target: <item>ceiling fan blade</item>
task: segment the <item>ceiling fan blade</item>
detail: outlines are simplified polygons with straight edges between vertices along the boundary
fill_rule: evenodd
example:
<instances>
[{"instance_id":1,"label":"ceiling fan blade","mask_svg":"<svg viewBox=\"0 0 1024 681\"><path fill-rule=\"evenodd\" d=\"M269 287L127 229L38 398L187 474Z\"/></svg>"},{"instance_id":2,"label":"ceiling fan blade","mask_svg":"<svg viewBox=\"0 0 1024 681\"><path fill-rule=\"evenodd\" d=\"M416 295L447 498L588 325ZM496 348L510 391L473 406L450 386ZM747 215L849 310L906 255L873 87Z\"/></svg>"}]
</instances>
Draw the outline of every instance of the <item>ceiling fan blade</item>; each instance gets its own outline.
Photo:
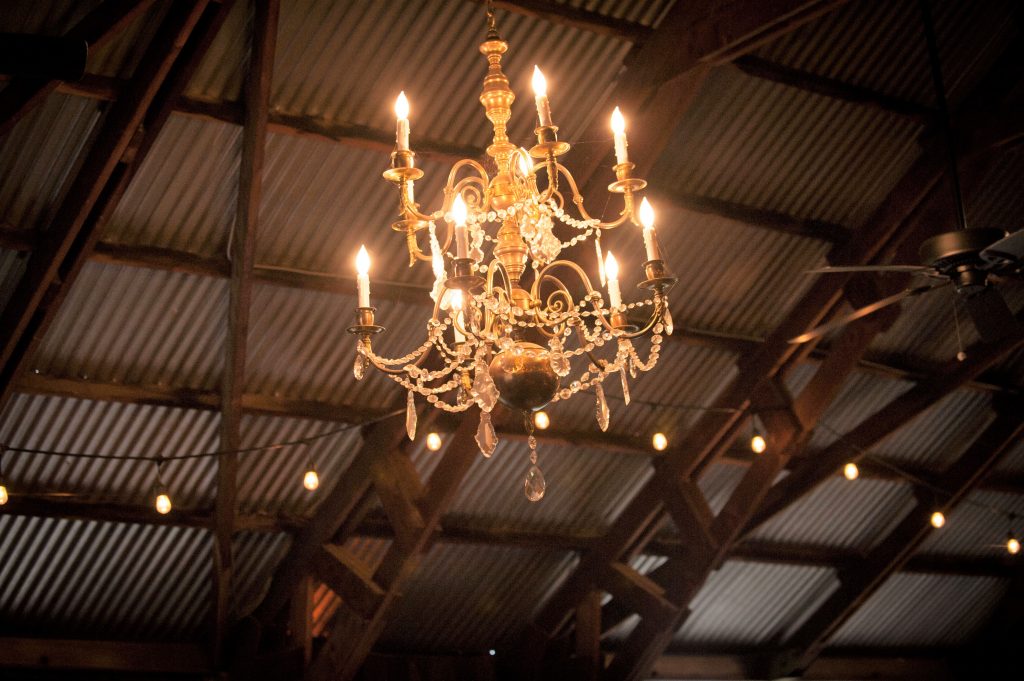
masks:
<instances>
[{"instance_id":1,"label":"ceiling fan blade","mask_svg":"<svg viewBox=\"0 0 1024 681\"><path fill-rule=\"evenodd\" d=\"M1024 264L1024 230L1020 230L999 240L982 250L980 254L983 260L996 266Z\"/></svg>"},{"instance_id":2,"label":"ceiling fan blade","mask_svg":"<svg viewBox=\"0 0 1024 681\"><path fill-rule=\"evenodd\" d=\"M965 299L965 306L982 340L986 342L994 342L1000 340L1012 333L1017 333L1021 331L1020 327L999 291L993 286L988 286L981 292Z\"/></svg>"},{"instance_id":3,"label":"ceiling fan blade","mask_svg":"<svg viewBox=\"0 0 1024 681\"><path fill-rule=\"evenodd\" d=\"M909 298L946 286L948 284L943 284L936 286L922 286L910 288L866 306L860 308L847 315L832 320L790 340L789 343L796 344L804 343L821 337L835 329L872 314L884 308Z\"/></svg>"},{"instance_id":4,"label":"ceiling fan blade","mask_svg":"<svg viewBox=\"0 0 1024 681\"><path fill-rule=\"evenodd\" d=\"M867 266L831 266L807 270L805 274L831 274L865 272L879 272L922 273L934 271L928 266L904 265L869 265Z\"/></svg>"}]
</instances>

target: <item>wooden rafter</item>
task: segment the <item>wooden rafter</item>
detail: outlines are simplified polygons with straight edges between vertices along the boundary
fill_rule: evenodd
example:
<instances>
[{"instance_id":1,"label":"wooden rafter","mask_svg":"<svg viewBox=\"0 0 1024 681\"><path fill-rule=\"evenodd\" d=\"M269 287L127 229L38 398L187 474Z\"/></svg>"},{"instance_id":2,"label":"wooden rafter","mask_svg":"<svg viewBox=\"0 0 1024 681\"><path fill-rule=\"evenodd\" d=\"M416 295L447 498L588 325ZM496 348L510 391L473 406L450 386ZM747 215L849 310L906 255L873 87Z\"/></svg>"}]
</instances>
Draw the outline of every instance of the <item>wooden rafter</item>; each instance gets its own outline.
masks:
<instances>
[{"instance_id":1,"label":"wooden rafter","mask_svg":"<svg viewBox=\"0 0 1024 681\"><path fill-rule=\"evenodd\" d=\"M931 490L920 489L916 507L871 550L862 563L839 573L840 587L810 615L785 644L787 652L775 658L768 666L769 678L796 675L806 670L820 654L832 636L885 582L890 576L901 569L932 532L928 519L935 508ZM1024 402L1016 402L996 405L999 412L995 421L981 433L959 459L945 470L937 481L937 487L949 495L939 502L947 512L957 506L999 460L1019 439L1024 430Z\"/></svg>"},{"instance_id":2,"label":"wooden rafter","mask_svg":"<svg viewBox=\"0 0 1024 681\"><path fill-rule=\"evenodd\" d=\"M223 450L236 450L242 448L241 425L246 377L247 342L253 280L252 274L258 233L268 116L279 12L279 0L254 0L250 56L243 89L244 120L242 134L237 209L230 240L231 264L225 362L221 388L220 442ZM213 592L214 662L223 665L223 648L230 625L232 587L234 579L233 538L237 500L237 454L227 453L218 457L213 550Z\"/></svg>"},{"instance_id":3,"label":"wooden rafter","mask_svg":"<svg viewBox=\"0 0 1024 681\"><path fill-rule=\"evenodd\" d=\"M142 59L126 95L112 106L77 175L72 179L52 222L46 241L31 254L25 275L21 278L0 319L0 407L6 404L20 375L98 239L103 226L120 200L128 184L152 145L217 29L222 24L228 1L207 10L207 0L175 4Z\"/></svg>"},{"instance_id":4,"label":"wooden rafter","mask_svg":"<svg viewBox=\"0 0 1024 681\"><path fill-rule=\"evenodd\" d=\"M674 569L666 571L668 596L679 607L676 618L643 618L612 662L608 672L611 679L636 679L644 675L670 640L671 634L686 616L688 603L706 577L742 534L744 524L759 504L787 456L800 450L809 433L808 426L827 404L821 401L822 394L833 396L851 369L879 329L852 325L843 333L851 342L851 353L822 365L797 403L806 395L803 405L793 409L801 418L788 426L777 411L768 424L770 451L755 462L713 524L718 541L709 551L697 541L693 558L669 562ZM545 640L557 633L581 595L589 590L603 562L619 560L626 552L640 550L660 522L661 495L657 485L649 484L641 490L616 521L598 552L583 561L566 583L545 604L527 634L527 655L537 665ZM758 400L758 395L799 352L787 340L819 322L836 303L846 280L834 276L810 290L756 352L740 361L740 374L716 405L744 411ZM833 249L832 260L843 264L868 263L886 248L896 248L909 233L908 219L925 200L943 173L942 148L934 142L898 184L855 240ZM729 448L742 421L735 411L706 413L683 441L668 454L668 470L682 480L705 467ZM987 144L993 111L1018 79L1015 49L1011 49L967 100L959 120L970 123L968 129L982 131L973 148ZM809 470L817 461L804 464Z\"/></svg>"},{"instance_id":5,"label":"wooden rafter","mask_svg":"<svg viewBox=\"0 0 1024 681\"><path fill-rule=\"evenodd\" d=\"M91 49L97 48L108 42L152 5L152 0L107 0L91 11L65 34L65 38L82 41ZM41 102L60 85L60 80L42 81L34 79L21 78L9 83L0 94L0 138L5 135L30 111Z\"/></svg>"}]
</instances>

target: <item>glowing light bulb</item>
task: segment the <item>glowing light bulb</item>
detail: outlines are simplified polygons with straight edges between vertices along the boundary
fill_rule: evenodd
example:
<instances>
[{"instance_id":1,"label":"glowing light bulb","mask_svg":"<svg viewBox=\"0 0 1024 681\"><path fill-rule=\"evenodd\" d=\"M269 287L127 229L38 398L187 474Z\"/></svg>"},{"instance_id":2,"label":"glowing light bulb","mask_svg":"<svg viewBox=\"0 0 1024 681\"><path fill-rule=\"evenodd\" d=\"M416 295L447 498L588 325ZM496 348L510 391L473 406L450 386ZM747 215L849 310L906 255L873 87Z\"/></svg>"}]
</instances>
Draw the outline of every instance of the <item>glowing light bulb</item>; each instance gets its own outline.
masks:
<instances>
[{"instance_id":1,"label":"glowing light bulb","mask_svg":"<svg viewBox=\"0 0 1024 681\"><path fill-rule=\"evenodd\" d=\"M544 430L548 428L550 424L550 420L549 416L545 411L541 410L542 411L537 411L534 415L534 423L537 428L541 430Z\"/></svg>"},{"instance_id":2,"label":"glowing light bulb","mask_svg":"<svg viewBox=\"0 0 1024 681\"><path fill-rule=\"evenodd\" d=\"M8 492L6 486L0 483L0 506L4 505L8 502L9 498Z\"/></svg>"},{"instance_id":3,"label":"glowing light bulb","mask_svg":"<svg viewBox=\"0 0 1024 681\"><path fill-rule=\"evenodd\" d=\"M547 87L546 78L540 70L539 67L535 65L531 81L533 92L536 97L547 96Z\"/></svg>"},{"instance_id":4,"label":"glowing light bulb","mask_svg":"<svg viewBox=\"0 0 1024 681\"><path fill-rule=\"evenodd\" d=\"M618 264L616 259L611 251L609 251L606 256L605 261L605 269L606 277L611 278L618 278Z\"/></svg>"},{"instance_id":5,"label":"glowing light bulb","mask_svg":"<svg viewBox=\"0 0 1024 681\"><path fill-rule=\"evenodd\" d=\"M618 280L618 273L619 269L617 261L611 251L608 251L605 261L605 273L607 281L606 284L609 296L609 303L612 308L618 308L622 305L621 292Z\"/></svg>"},{"instance_id":6,"label":"glowing light bulb","mask_svg":"<svg viewBox=\"0 0 1024 681\"><path fill-rule=\"evenodd\" d=\"M155 499L155 510L162 515L168 514L172 508L172 504L169 495L165 492L160 492Z\"/></svg>"},{"instance_id":7,"label":"glowing light bulb","mask_svg":"<svg viewBox=\"0 0 1024 681\"><path fill-rule=\"evenodd\" d=\"M427 448L431 451L436 451L440 450L442 443L442 439L438 433L434 432L430 432L427 436L426 440L426 444Z\"/></svg>"},{"instance_id":8,"label":"glowing light bulb","mask_svg":"<svg viewBox=\"0 0 1024 681\"><path fill-rule=\"evenodd\" d=\"M940 511L935 511L931 516L930 521L932 526L937 529L942 528L944 525L946 520L944 514Z\"/></svg>"},{"instance_id":9,"label":"glowing light bulb","mask_svg":"<svg viewBox=\"0 0 1024 681\"><path fill-rule=\"evenodd\" d=\"M616 106L611 116L611 127L614 134L620 135L625 133L625 120L618 106Z\"/></svg>"},{"instance_id":10,"label":"glowing light bulb","mask_svg":"<svg viewBox=\"0 0 1024 681\"><path fill-rule=\"evenodd\" d=\"M369 272L371 262L370 257L364 245L362 245L359 250L356 259L356 268L358 274L367 275Z\"/></svg>"},{"instance_id":11,"label":"glowing light bulb","mask_svg":"<svg viewBox=\"0 0 1024 681\"><path fill-rule=\"evenodd\" d=\"M451 207L451 214L456 225L464 225L468 214L466 204L461 194L456 194Z\"/></svg>"},{"instance_id":12,"label":"glowing light bulb","mask_svg":"<svg viewBox=\"0 0 1024 681\"><path fill-rule=\"evenodd\" d=\"M519 169L524 176L528 176L532 171L532 166L528 152L524 148L520 147L517 154L518 158Z\"/></svg>"},{"instance_id":13,"label":"glowing light bulb","mask_svg":"<svg viewBox=\"0 0 1024 681\"><path fill-rule=\"evenodd\" d=\"M458 258L463 259L468 258L468 235L466 227L466 223L468 211L465 202L460 193L456 195L451 207L451 212L452 218L455 224L456 254Z\"/></svg>"},{"instance_id":14,"label":"glowing light bulb","mask_svg":"<svg viewBox=\"0 0 1024 681\"><path fill-rule=\"evenodd\" d=\"M463 295L461 289L450 289L449 300L451 308L457 311L461 311L463 308Z\"/></svg>"},{"instance_id":15,"label":"glowing light bulb","mask_svg":"<svg viewBox=\"0 0 1024 681\"><path fill-rule=\"evenodd\" d=\"M642 226L646 229L651 229L654 227L655 219L655 214L653 208L648 199L644 197L641 202L639 210L639 218Z\"/></svg>"},{"instance_id":16,"label":"glowing light bulb","mask_svg":"<svg viewBox=\"0 0 1024 681\"><path fill-rule=\"evenodd\" d=\"M663 451L667 448L668 444L668 440L666 435L661 432L656 432L652 438L652 444L655 450L659 451Z\"/></svg>"},{"instance_id":17,"label":"glowing light bulb","mask_svg":"<svg viewBox=\"0 0 1024 681\"><path fill-rule=\"evenodd\" d=\"M759 434L755 434L751 439L750 446L752 451L757 454L761 454L765 452L767 448L767 444L765 438Z\"/></svg>"},{"instance_id":18,"label":"glowing light bulb","mask_svg":"<svg viewBox=\"0 0 1024 681\"><path fill-rule=\"evenodd\" d=\"M843 471L844 477L848 480L853 481L859 477L859 469L857 465L852 462L848 462L844 467Z\"/></svg>"},{"instance_id":19,"label":"glowing light bulb","mask_svg":"<svg viewBox=\"0 0 1024 681\"><path fill-rule=\"evenodd\" d=\"M396 99L394 108L395 114L397 119L406 119L409 117L410 109L409 103L404 91L401 91Z\"/></svg>"},{"instance_id":20,"label":"glowing light bulb","mask_svg":"<svg viewBox=\"0 0 1024 681\"><path fill-rule=\"evenodd\" d=\"M1011 533L1007 537L1006 547L1007 551L1012 555L1017 555L1021 549L1021 545L1019 540Z\"/></svg>"},{"instance_id":21,"label":"glowing light bulb","mask_svg":"<svg viewBox=\"0 0 1024 681\"><path fill-rule=\"evenodd\" d=\"M319 477L317 472L314 467L311 466L305 473L303 477L303 484L304 488L310 491L315 491L319 486Z\"/></svg>"}]
</instances>

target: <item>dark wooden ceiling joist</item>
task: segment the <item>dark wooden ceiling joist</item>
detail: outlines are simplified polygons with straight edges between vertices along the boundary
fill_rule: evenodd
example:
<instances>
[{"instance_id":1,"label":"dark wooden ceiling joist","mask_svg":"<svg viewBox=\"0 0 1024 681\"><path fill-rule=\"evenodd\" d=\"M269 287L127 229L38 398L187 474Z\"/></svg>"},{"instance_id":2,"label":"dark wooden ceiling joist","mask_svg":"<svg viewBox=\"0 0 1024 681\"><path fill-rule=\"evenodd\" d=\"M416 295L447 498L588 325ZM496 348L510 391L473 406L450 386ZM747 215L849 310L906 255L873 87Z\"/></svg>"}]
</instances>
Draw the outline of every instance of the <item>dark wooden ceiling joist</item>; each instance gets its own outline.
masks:
<instances>
[{"instance_id":1,"label":"dark wooden ceiling joist","mask_svg":"<svg viewBox=\"0 0 1024 681\"><path fill-rule=\"evenodd\" d=\"M152 4L152 0L107 0L93 9L65 34L66 38L84 42L90 50L100 47L111 39L142 14ZM21 78L8 83L0 94L0 137L5 136L22 118L60 85L60 81L40 81L35 79Z\"/></svg>"},{"instance_id":2,"label":"dark wooden ceiling joist","mask_svg":"<svg viewBox=\"0 0 1024 681\"><path fill-rule=\"evenodd\" d=\"M769 451L756 461L715 521L719 541L714 560L669 561L677 570L669 571L669 598L678 604L679 616L662 621L652 618L642 619L609 665L608 674L611 679L642 679L669 641L676 627L685 619L690 600L716 563L743 533L744 523L757 508L791 447L800 448L808 436L808 413L820 414L825 405L817 402L795 410L802 418L792 429L780 418L769 424ZM647 486L633 499L609 531L600 556L584 559L574 573L541 609L528 633L526 654L535 666L541 664L536 654L545 648L544 641L558 632L580 597L592 587L593 575L602 561L618 560L624 552L642 550L647 526L659 524L657 491ZM906 219L923 203L944 172L942 145L933 141L854 239L832 250L832 261L842 264L868 264L886 248L895 249L911 231ZM787 340L817 324L835 306L848 277L832 277L810 290L756 352L740 361L740 374L716 406L744 410L793 357L807 350L791 347ZM1019 80L1019 62L1015 47L1010 49L966 100L958 120L976 134L968 148L988 145L993 133L988 126L1007 93ZM681 444L669 451L669 463L681 477L704 467L728 449L738 432L739 419L734 412L710 412L703 416ZM830 367L820 367L811 383L822 377L821 390L805 390L801 397L827 391L834 394L853 366L841 357ZM807 475L831 475L841 461L818 472L816 468ZM863 352L877 328L868 333L865 342L855 343L858 354ZM828 389L826 385L830 372L837 385ZM804 464L809 472L817 461Z\"/></svg>"},{"instance_id":3,"label":"dark wooden ceiling joist","mask_svg":"<svg viewBox=\"0 0 1024 681\"><path fill-rule=\"evenodd\" d=\"M208 8L205 0L173 5L144 55L126 94L111 106L90 149L86 154L77 175L71 179L44 243L32 252L27 267L0 318L0 407L6 404L19 377L93 248L101 231L169 116L173 107L223 21L225 3Z\"/></svg>"},{"instance_id":4,"label":"dark wooden ceiling joist","mask_svg":"<svg viewBox=\"0 0 1024 681\"><path fill-rule=\"evenodd\" d=\"M579 7L575 7L550 0L493 0L494 7L514 13L539 18L554 24L567 26L586 31L615 37L634 42L641 42L650 36L652 29L643 24L613 17ZM484 0L472 0L479 4L484 4Z\"/></svg>"},{"instance_id":5,"label":"dark wooden ceiling joist","mask_svg":"<svg viewBox=\"0 0 1024 681\"><path fill-rule=\"evenodd\" d=\"M933 531L928 521L936 506L930 490L920 489L916 507L870 551L863 562L839 573L840 585L787 640L785 653L775 657L768 666L769 678L798 675L807 669L821 653L831 638L849 619L886 581L890 576L902 568ZM961 502L984 476L1019 439L1024 430L1024 401L997 404L999 411L996 420L980 435L957 461L948 467L938 479L936 486L948 494L939 503L947 513Z\"/></svg>"}]
</instances>

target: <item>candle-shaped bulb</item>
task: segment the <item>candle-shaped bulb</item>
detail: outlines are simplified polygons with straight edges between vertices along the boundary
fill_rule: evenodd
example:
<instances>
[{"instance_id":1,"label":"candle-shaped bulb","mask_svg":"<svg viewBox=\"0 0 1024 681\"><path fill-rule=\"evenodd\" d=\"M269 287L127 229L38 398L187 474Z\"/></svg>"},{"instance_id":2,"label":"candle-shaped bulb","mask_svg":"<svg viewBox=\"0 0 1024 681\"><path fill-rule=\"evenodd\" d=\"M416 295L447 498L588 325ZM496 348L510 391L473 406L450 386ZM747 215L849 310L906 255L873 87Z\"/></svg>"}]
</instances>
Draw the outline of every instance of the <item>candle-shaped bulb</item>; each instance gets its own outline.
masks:
<instances>
[{"instance_id":1,"label":"candle-shaped bulb","mask_svg":"<svg viewBox=\"0 0 1024 681\"><path fill-rule=\"evenodd\" d=\"M536 97L547 96L547 87L546 78L540 70L538 66L535 65L532 77L532 88Z\"/></svg>"},{"instance_id":2,"label":"candle-shaped bulb","mask_svg":"<svg viewBox=\"0 0 1024 681\"><path fill-rule=\"evenodd\" d=\"M535 66L532 78L532 85L535 97L535 101L539 122L541 126L552 126L552 120L550 106L547 95L547 85L546 80L543 74L537 66Z\"/></svg>"},{"instance_id":3,"label":"candle-shaped bulb","mask_svg":"<svg viewBox=\"0 0 1024 681\"><path fill-rule=\"evenodd\" d=\"M408 119L410 110L408 100L403 90L402 90L396 99L394 110L397 119Z\"/></svg>"},{"instance_id":4,"label":"candle-shaped bulb","mask_svg":"<svg viewBox=\"0 0 1024 681\"><path fill-rule=\"evenodd\" d=\"M621 293L618 280L618 264L612 252L609 251L605 260L605 269L610 307L616 308L621 306Z\"/></svg>"},{"instance_id":5,"label":"candle-shaped bulb","mask_svg":"<svg viewBox=\"0 0 1024 681\"><path fill-rule=\"evenodd\" d=\"M649 261L662 259L659 243L654 228L655 216L653 208L647 198L644 197L639 208L639 217L643 230L643 237L645 246L646 256Z\"/></svg>"},{"instance_id":6,"label":"candle-shaped bulb","mask_svg":"<svg viewBox=\"0 0 1024 681\"><path fill-rule=\"evenodd\" d=\"M360 249L356 258L357 280L358 307L370 307L369 298L370 290L368 273L370 268L370 257L363 244Z\"/></svg>"},{"instance_id":7,"label":"candle-shaped bulb","mask_svg":"<svg viewBox=\"0 0 1024 681\"><path fill-rule=\"evenodd\" d=\"M532 166L528 152L520 146L517 154L518 160L519 168L523 176L529 176L532 170Z\"/></svg>"},{"instance_id":8,"label":"candle-shaped bulb","mask_svg":"<svg viewBox=\"0 0 1024 681\"><path fill-rule=\"evenodd\" d=\"M370 257L364 245L362 245L356 257L356 265L357 273L363 275L368 275L370 267Z\"/></svg>"},{"instance_id":9,"label":"candle-shaped bulb","mask_svg":"<svg viewBox=\"0 0 1024 681\"><path fill-rule=\"evenodd\" d=\"M462 311L463 307L463 295L461 289L452 289L450 293L450 304L452 309L456 311Z\"/></svg>"},{"instance_id":10,"label":"candle-shaped bulb","mask_svg":"<svg viewBox=\"0 0 1024 681\"><path fill-rule=\"evenodd\" d=\"M615 106L611 118L611 126L613 133L616 161L619 164L628 163L628 157L627 142L625 132L625 120L619 108Z\"/></svg>"},{"instance_id":11,"label":"candle-shaped bulb","mask_svg":"<svg viewBox=\"0 0 1024 681\"><path fill-rule=\"evenodd\" d=\"M451 214L455 224L456 252L457 258L464 259L468 257L468 235L466 227L467 213L467 207L460 193L456 195L451 207Z\"/></svg>"},{"instance_id":12,"label":"candle-shaped bulb","mask_svg":"<svg viewBox=\"0 0 1024 681\"><path fill-rule=\"evenodd\" d=\"M409 150L409 133L410 129L408 117L409 115L409 104L403 90L396 100L394 108L397 120L396 127L396 145L399 150Z\"/></svg>"}]
</instances>

